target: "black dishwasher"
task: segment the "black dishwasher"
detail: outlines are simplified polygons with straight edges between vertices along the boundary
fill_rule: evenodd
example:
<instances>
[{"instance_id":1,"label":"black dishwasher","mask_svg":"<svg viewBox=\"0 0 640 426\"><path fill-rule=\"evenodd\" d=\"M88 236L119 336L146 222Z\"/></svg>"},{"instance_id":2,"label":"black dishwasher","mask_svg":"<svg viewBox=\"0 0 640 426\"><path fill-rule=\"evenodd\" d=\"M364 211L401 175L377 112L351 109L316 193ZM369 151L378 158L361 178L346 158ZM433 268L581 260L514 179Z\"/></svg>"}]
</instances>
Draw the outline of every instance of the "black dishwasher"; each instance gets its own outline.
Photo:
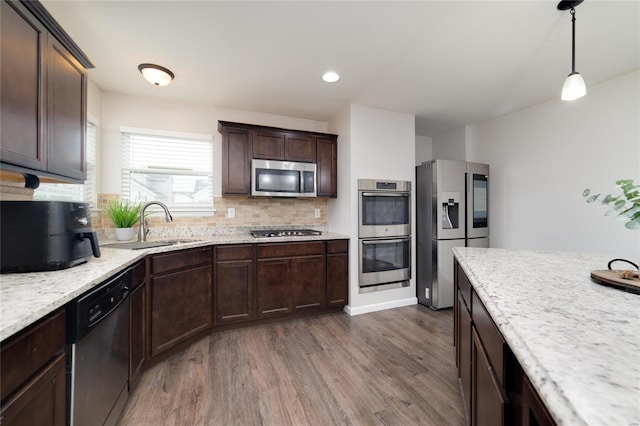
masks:
<instances>
[{"instance_id":1,"label":"black dishwasher","mask_svg":"<svg viewBox=\"0 0 640 426\"><path fill-rule=\"evenodd\" d=\"M70 385L68 413L68 420L71 425L112 425L116 424L128 397L129 333L129 293L131 286L131 268L107 281L67 305L68 349L69 354L67 370L70 374Z\"/></svg>"}]
</instances>

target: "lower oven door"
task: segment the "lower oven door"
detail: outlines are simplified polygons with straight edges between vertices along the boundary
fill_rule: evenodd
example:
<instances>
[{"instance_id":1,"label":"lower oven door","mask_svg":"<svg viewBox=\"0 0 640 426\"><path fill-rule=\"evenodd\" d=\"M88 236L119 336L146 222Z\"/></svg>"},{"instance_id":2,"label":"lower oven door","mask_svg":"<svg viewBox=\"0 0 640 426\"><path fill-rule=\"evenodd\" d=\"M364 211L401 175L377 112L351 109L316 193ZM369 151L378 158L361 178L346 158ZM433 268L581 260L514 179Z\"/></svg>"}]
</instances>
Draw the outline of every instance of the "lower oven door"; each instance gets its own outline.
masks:
<instances>
[{"instance_id":1,"label":"lower oven door","mask_svg":"<svg viewBox=\"0 0 640 426\"><path fill-rule=\"evenodd\" d=\"M361 239L359 247L359 286L362 287L404 281L411 279L411 237L400 237L402 238L384 239Z\"/></svg>"}]
</instances>

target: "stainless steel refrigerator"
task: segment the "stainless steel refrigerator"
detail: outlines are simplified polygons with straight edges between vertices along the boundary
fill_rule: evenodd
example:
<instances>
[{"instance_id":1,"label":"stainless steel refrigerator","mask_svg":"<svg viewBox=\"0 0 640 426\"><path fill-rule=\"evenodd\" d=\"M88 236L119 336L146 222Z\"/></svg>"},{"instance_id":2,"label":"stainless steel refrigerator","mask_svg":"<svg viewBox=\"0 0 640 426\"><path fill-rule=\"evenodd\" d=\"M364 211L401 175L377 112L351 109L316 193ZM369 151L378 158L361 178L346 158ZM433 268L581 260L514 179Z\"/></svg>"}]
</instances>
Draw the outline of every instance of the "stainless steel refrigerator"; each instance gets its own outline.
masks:
<instances>
[{"instance_id":1,"label":"stainless steel refrigerator","mask_svg":"<svg viewBox=\"0 0 640 426\"><path fill-rule=\"evenodd\" d=\"M489 247L489 165L485 164L448 160L432 160L424 163L416 167L416 174L417 288L418 302L435 310L453 306L454 289L453 282L453 258L452 247Z\"/></svg>"}]
</instances>

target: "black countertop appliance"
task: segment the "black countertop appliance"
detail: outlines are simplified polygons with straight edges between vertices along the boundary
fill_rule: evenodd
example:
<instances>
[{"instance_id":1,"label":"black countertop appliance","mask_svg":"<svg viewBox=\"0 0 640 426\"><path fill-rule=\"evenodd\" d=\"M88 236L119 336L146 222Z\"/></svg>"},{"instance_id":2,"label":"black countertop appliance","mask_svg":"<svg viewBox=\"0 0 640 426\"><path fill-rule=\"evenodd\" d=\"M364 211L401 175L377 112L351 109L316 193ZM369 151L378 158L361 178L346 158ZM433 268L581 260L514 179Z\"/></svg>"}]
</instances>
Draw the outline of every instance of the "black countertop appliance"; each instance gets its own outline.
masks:
<instances>
[{"instance_id":1,"label":"black countertop appliance","mask_svg":"<svg viewBox=\"0 0 640 426\"><path fill-rule=\"evenodd\" d=\"M76 202L48 201L0 201L0 265L1 273L18 272L34 272L64 269L86 262L93 256L101 257L96 233L92 231L90 209L89 204Z\"/></svg>"}]
</instances>

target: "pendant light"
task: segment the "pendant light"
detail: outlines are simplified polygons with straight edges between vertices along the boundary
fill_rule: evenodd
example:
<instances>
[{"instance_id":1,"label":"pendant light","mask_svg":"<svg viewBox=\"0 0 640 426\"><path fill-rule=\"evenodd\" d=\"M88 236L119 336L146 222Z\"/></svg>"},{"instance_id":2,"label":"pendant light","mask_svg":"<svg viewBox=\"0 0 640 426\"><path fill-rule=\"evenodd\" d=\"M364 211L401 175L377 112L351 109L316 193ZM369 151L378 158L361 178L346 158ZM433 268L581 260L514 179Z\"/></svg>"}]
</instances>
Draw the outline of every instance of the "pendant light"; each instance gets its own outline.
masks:
<instances>
[{"instance_id":1,"label":"pendant light","mask_svg":"<svg viewBox=\"0 0 640 426\"><path fill-rule=\"evenodd\" d=\"M560 2L557 7L560 10L568 10L569 8L572 18L572 70L566 79L563 85L561 99L564 100L574 100L586 95L586 86L581 74L575 71L575 7L584 1L582 0L566 0Z\"/></svg>"},{"instance_id":2,"label":"pendant light","mask_svg":"<svg viewBox=\"0 0 640 426\"><path fill-rule=\"evenodd\" d=\"M143 63L138 66L139 71L140 71L145 79L150 83L157 86L165 86L169 84L175 76L170 70L161 66L147 63Z\"/></svg>"}]
</instances>

